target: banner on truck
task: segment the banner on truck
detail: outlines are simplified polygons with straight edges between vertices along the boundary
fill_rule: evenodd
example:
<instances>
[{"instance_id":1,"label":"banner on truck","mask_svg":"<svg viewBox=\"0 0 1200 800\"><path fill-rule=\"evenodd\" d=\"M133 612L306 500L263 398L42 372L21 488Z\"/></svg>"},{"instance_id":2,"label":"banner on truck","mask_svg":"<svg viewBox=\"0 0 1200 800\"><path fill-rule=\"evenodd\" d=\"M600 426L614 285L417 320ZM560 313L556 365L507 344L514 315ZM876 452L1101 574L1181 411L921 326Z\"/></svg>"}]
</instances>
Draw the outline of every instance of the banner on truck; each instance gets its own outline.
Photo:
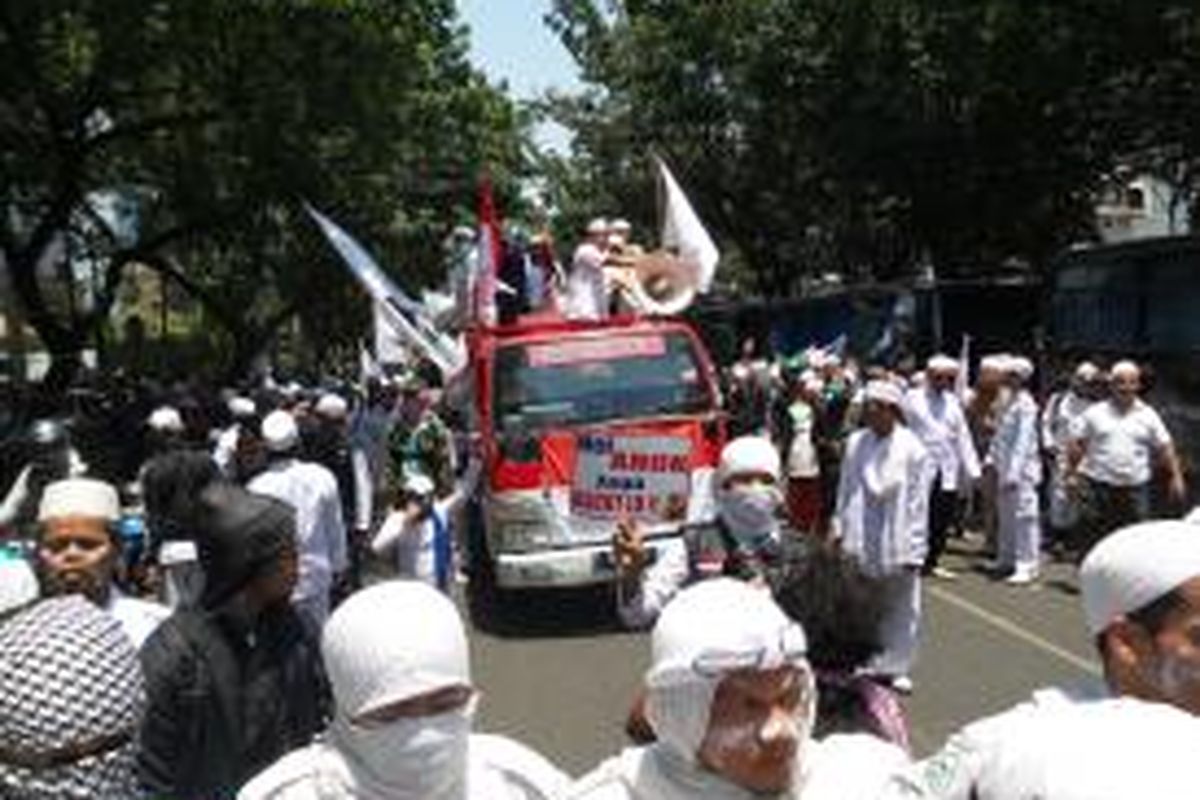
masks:
<instances>
[{"instance_id":1,"label":"banner on truck","mask_svg":"<svg viewBox=\"0 0 1200 800\"><path fill-rule=\"evenodd\" d=\"M574 480L571 491L571 514L590 519L615 520L625 517L651 521L674 521L686 518L691 485L691 442L689 438L677 436L624 434L590 434L578 437Z\"/></svg>"}]
</instances>

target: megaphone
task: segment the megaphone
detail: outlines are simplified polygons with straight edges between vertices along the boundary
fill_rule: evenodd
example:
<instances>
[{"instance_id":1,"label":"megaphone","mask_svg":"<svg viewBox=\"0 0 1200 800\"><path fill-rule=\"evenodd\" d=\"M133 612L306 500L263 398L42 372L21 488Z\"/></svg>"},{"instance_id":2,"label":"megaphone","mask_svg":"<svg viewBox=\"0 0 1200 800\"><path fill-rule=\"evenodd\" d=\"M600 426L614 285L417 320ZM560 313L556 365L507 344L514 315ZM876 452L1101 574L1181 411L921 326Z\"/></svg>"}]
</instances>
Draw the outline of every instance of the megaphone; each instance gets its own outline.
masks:
<instances>
[{"instance_id":1,"label":"megaphone","mask_svg":"<svg viewBox=\"0 0 1200 800\"><path fill-rule=\"evenodd\" d=\"M639 253L623 261L619 283L626 292L630 303L637 312L648 315L668 316L680 313L691 305L697 292L693 269L675 255L665 252Z\"/></svg>"}]
</instances>

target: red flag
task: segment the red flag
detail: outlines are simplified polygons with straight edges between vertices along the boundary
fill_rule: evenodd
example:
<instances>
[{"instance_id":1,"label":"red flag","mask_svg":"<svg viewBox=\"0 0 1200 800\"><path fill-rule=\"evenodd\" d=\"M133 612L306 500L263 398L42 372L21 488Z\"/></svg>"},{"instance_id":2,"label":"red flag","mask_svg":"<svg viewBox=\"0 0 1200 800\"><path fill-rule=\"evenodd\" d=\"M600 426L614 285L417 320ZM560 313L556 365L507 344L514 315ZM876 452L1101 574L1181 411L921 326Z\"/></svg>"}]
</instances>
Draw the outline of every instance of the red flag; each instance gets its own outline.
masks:
<instances>
[{"instance_id":1,"label":"red flag","mask_svg":"<svg viewBox=\"0 0 1200 800\"><path fill-rule=\"evenodd\" d=\"M475 320L488 325L497 323L497 312L495 300L498 276L502 257L502 244L499 221L495 208L490 178L485 175L480 183L478 220L479 226L477 272L475 283Z\"/></svg>"}]
</instances>

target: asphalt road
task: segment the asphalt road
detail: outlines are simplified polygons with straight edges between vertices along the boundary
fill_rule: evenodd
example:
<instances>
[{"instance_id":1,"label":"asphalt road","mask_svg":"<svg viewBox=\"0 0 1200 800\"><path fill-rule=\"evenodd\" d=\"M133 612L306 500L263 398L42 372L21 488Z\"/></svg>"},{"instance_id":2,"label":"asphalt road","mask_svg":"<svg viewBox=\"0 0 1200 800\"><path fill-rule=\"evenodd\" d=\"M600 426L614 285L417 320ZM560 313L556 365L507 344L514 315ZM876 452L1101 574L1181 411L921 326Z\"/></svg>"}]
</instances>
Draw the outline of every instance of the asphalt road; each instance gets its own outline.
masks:
<instances>
[{"instance_id":1,"label":"asphalt road","mask_svg":"<svg viewBox=\"0 0 1200 800\"><path fill-rule=\"evenodd\" d=\"M932 752L963 724L1021 701L1039 686L1099 679L1099 671L1084 629L1073 567L1051 563L1035 587L1015 587L991 581L978 570L970 542L955 542L945 564L960 570L959 580L925 582L922 648L914 677L917 689L907 703L914 747L918 756ZM550 592L518 597L518 612L501 626L471 631L474 678L483 691L480 730L508 734L539 750L573 775L580 775L625 745L622 722L649 658L647 635L621 632L611 620L609 596L603 592Z\"/></svg>"}]
</instances>

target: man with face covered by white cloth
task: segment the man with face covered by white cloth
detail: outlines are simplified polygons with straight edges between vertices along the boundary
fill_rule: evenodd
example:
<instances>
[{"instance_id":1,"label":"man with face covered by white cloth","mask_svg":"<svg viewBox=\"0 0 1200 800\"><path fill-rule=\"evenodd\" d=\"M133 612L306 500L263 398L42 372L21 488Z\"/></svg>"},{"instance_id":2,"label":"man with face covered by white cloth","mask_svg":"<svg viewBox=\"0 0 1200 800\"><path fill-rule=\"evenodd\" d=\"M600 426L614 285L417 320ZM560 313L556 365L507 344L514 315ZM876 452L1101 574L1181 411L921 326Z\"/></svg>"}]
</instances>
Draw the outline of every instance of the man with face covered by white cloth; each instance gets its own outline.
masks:
<instances>
[{"instance_id":1,"label":"man with face covered by white cloth","mask_svg":"<svg viewBox=\"0 0 1200 800\"><path fill-rule=\"evenodd\" d=\"M579 781L566 796L570 800L745 800L784 797L808 800L874 798L889 777L907 765L901 750L867 734L831 736L821 741L811 740L816 698L812 671L805 656L806 644L803 630L782 612L766 591L730 578L716 578L685 589L665 608L652 633L652 665L646 676L646 712L658 738L654 744L627 749Z\"/></svg>"},{"instance_id":2,"label":"man with face covered by white cloth","mask_svg":"<svg viewBox=\"0 0 1200 800\"><path fill-rule=\"evenodd\" d=\"M770 440L755 435L736 438L723 447L714 479L713 498L718 516L712 521L685 526L679 539L660 545L655 562L650 563L649 550L636 523L631 520L621 522L614 538L613 556L618 575L616 590L618 615L627 627L648 627L682 587L707 578L723 575L763 584L783 560L785 547L794 542L782 528L779 512L783 504L780 455Z\"/></svg>"},{"instance_id":3,"label":"man with face covered by white cloth","mask_svg":"<svg viewBox=\"0 0 1200 800\"><path fill-rule=\"evenodd\" d=\"M569 779L535 752L507 738L470 733L477 697L471 684L467 641L462 622L452 602L435 589L421 582L393 581L376 585L351 596L332 614L324 629L321 649L337 707L330 729L315 744L288 754L250 782L237 797L242 800L548 800L564 790Z\"/></svg>"}]
</instances>

